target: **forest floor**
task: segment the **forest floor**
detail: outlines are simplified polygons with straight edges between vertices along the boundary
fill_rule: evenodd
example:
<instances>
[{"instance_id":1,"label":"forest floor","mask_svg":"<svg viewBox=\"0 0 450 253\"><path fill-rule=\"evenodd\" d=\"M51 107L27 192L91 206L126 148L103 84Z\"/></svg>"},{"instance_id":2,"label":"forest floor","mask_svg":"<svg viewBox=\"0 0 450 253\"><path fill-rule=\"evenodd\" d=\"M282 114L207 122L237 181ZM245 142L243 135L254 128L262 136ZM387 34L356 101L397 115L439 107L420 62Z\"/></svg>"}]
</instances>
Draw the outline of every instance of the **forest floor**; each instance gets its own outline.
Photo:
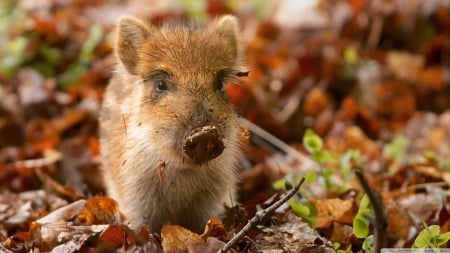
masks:
<instances>
[{"instance_id":1,"label":"forest floor","mask_svg":"<svg viewBox=\"0 0 450 253\"><path fill-rule=\"evenodd\" d=\"M168 1L136 0L113 1L61 0L29 1L0 0L0 166L0 252L145 252L163 248L165 252L215 252L231 240L258 211L269 208L304 177L299 191L279 208L256 224L231 248L235 252L368 252L382 248L450 248L450 226L450 16L448 0L395 0L281 1ZM228 209L223 220L211 219L201 236L178 226L166 226L159 235L144 227L138 231L132 231L114 201L106 197L101 177L97 118L103 93L114 68L114 25L121 14L137 15L155 24L186 18L208 23L215 15L232 13L239 18L249 75L241 78L241 84L226 86L227 92L250 133L240 163L239 205Z\"/></svg>"}]
</instances>

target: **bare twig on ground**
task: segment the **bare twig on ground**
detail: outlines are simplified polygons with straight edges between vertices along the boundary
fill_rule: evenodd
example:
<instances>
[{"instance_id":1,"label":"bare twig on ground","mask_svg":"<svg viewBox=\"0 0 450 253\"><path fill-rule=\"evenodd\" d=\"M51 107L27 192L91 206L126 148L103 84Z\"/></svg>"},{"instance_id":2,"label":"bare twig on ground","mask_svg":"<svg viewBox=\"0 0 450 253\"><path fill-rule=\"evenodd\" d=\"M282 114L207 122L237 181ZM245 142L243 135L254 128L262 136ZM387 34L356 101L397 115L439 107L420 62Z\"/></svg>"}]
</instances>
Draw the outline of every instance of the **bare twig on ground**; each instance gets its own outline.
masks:
<instances>
[{"instance_id":1,"label":"bare twig on ground","mask_svg":"<svg viewBox=\"0 0 450 253\"><path fill-rule=\"evenodd\" d=\"M377 253L381 252L381 250L386 244L386 229L388 225L388 220L382 201L381 197L379 193L374 191L363 174L360 169L355 169L354 171L362 187L366 193L370 201L374 215L373 222L374 229L374 233L373 252Z\"/></svg>"},{"instance_id":2,"label":"bare twig on ground","mask_svg":"<svg viewBox=\"0 0 450 253\"><path fill-rule=\"evenodd\" d=\"M11 253L13 252L7 249L7 248L2 245L2 243L0 243L0 252Z\"/></svg>"},{"instance_id":3,"label":"bare twig on ground","mask_svg":"<svg viewBox=\"0 0 450 253\"><path fill-rule=\"evenodd\" d=\"M302 168L315 168L316 164L312 160L312 159L298 151L276 137L255 124L248 120L244 118L240 118L240 124L254 134L260 137L264 140L273 145L290 156L302 163Z\"/></svg>"},{"instance_id":4,"label":"bare twig on ground","mask_svg":"<svg viewBox=\"0 0 450 253\"><path fill-rule=\"evenodd\" d=\"M289 200L299 189L305 180L303 177L293 188L286 192L284 196L283 196L277 201L268 207L268 208L257 211L257 212L253 218L249 220L247 224L218 252L223 253L227 252L232 247L242 239L249 231L251 229L257 225L271 214L278 208L283 204Z\"/></svg>"}]
</instances>

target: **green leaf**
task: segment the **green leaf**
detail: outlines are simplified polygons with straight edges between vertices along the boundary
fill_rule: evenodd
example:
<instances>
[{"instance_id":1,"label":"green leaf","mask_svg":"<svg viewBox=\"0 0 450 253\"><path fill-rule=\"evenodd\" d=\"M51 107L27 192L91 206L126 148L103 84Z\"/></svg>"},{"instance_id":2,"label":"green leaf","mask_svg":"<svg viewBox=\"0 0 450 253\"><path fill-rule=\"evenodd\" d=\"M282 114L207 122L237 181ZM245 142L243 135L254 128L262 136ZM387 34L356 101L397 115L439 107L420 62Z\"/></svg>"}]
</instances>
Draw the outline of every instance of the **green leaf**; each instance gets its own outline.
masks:
<instances>
[{"instance_id":1,"label":"green leaf","mask_svg":"<svg viewBox=\"0 0 450 253\"><path fill-rule=\"evenodd\" d=\"M394 139L389 144L385 145L383 149L383 153L385 157L394 159L398 158L404 154L409 144L409 140L405 137L401 135L394 137Z\"/></svg>"},{"instance_id":2,"label":"green leaf","mask_svg":"<svg viewBox=\"0 0 450 253\"><path fill-rule=\"evenodd\" d=\"M372 235L368 236L367 236L363 242L362 249L367 253L371 253L372 251L373 242L374 236Z\"/></svg>"},{"instance_id":3,"label":"green leaf","mask_svg":"<svg viewBox=\"0 0 450 253\"><path fill-rule=\"evenodd\" d=\"M443 165L444 171L449 172L450 172L450 159L446 159L448 160L444 161L444 167Z\"/></svg>"},{"instance_id":4,"label":"green leaf","mask_svg":"<svg viewBox=\"0 0 450 253\"><path fill-rule=\"evenodd\" d=\"M338 242L334 242L333 241L332 246L334 250L338 250L340 247L340 243Z\"/></svg>"},{"instance_id":5,"label":"green leaf","mask_svg":"<svg viewBox=\"0 0 450 253\"><path fill-rule=\"evenodd\" d=\"M345 62L351 65L355 65L358 61L358 54L357 50L353 47L346 47L343 53L343 57Z\"/></svg>"},{"instance_id":6,"label":"green leaf","mask_svg":"<svg viewBox=\"0 0 450 253\"><path fill-rule=\"evenodd\" d=\"M8 45L8 50L4 56L0 58L0 71L8 76L13 75L19 66L24 62L26 58L25 54L25 50L28 44L28 39L24 37L20 36L13 39Z\"/></svg>"},{"instance_id":7,"label":"green leaf","mask_svg":"<svg viewBox=\"0 0 450 253\"><path fill-rule=\"evenodd\" d=\"M273 189L278 190L285 190L286 179L284 178L277 180L274 182L272 184Z\"/></svg>"},{"instance_id":8,"label":"green leaf","mask_svg":"<svg viewBox=\"0 0 450 253\"><path fill-rule=\"evenodd\" d=\"M331 177L334 175L335 171L334 169L328 168L324 168L322 173L324 181L324 182L326 189L331 189L331 188L333 185L331 181Z\"/></svg>"},{"instance_id":9,"label":"green leaf","mask_svg":"<svg viewBox=\"0 0 450 253\"><path fill-rule=\"evenodd\" d=\"M295 199L291 199L287 202L289 203L292 210L295 214L301 217L306 217L310 215L311 213L311 211L308 206L303 203L304 202L296 201Z\"/></svg>"},{"instance_id":10,"label":"green leaf","mask_svg":"<svg viewBox=\"0 0 450 253\"><path fill-rule=\"evenodd\" d=\"M365 193L360 202L360 206L359 209L362 210L368 209L369 209L369 211L371 206L370 201L368 197ZM358 212L360 212L359 210Z\"/></svg>"},{"instance_id":11,"label":"green leaf","mask_svg":"<svg viewBox=\"0 0 450 253\"><path fill-rule=\"evenodd\" d=\"M354 235L358 238L365 238L368 236L369 232L369 224L370 224L368 219L362 215L356 215L354 220L353 223L353 231Z\"/></svg>"},{"instance_id":12,"label":"green leaf","mask_svg":"<svg viewBox=\"0 0 450 253\"><path fill-rule=\"evenodd\" d=\"M75 85L83 74L87 72L88 68L88 66L87 65L80 62L79 62L72 64L63 74L59 76L59 82L62 86L64 88L68 87L72 85Z\"/></svg>"},{"instance_id":13,"label":"green leaf","mask_svg":"<svg viewBox=\"0 0 450 253\"><path fill-rule=\"evenodd\" d=\"M317 152L321 150L323 146L323 142L320 136L317 135L313 130L309 129L307 129L304 134L303 139L303 145L308 152L312 153Z\"/></svg>"},{"instance_id":14,"label":"green leaf","mask_svg":"<svg viewBox=\"0 0 450 253\"><path fill-rule=\"evenodd\" d=\"M80 55L80 61L86 62L87 61L91 60L95 49L102 40L103 36L103 31L100 25L96 24L91 27L89 33L87 40L84 43L81 50Z\"/></svg>"},{"instance_id":15,"label":"green leaf","mask_svg":"<svg viewBox=\"0 0 450 253\"><path fill-rule=\"evenodd\" d=\"M360 202L360 205L357 213L353 222L353 231L356 237L359 238L365 238L368 236L369 232L369 228L370 222L368 217L372 212L371 208L370 207L370 201L367 195L365 194L362 198Z\"/></svg>"},{"instance_id":16,"label":"green leaf","mask_svg":"<svg viewBox=\"0 0 450 253\"><path fill-rule=\"evenodd\" d=\"M440 227L438 225L434 225L428 226L425 223L425 227L419 234L416 238L412 247L415 248L436 248L439 246L434 244L434 239L438 236L439 236L440 231ZM444 238L445 240L445 235Z\"/></svg>"},{"instance_id":17,"label":"green leaf","mask_svg":"<svg viewBox=\"0 0 450 253\"><path fill-rule=\"evenodd\" d=\"M299 200L301 201L291 198L288 202L291 208L294 213L295 214L300 217L304 220L311 225L315 223L315 220L317 216L317 210L315 206L306 200Z\"/></svg>"},{"instance_id":18,"label":"green leaf","mask_svg":"<svg viewBox=\"0 0 450 253\"><path fill-rule=\"evenodd\" d=\"M205 19L207 10L207 5L205 1L204 0L198 1L200 0L182 0L177 2L180 4L184 10L188 13L189 17L196 20L200 20L200 21Z\"/></svg>"},{"instance_id":19,"label":"green leaf","mask_svg":"<svg viewBox=\"0 0 450 253\"><path fill-rule=\"evenodd\" d=\"M446 233L440 235L436 237L435 242L436 246L440 247L442 245L446 244L450 239L450 232L446 232Z\"/></svg>"},{"instance_id":20,"label":"green leaf","mask_svg":"<svg viewBox=\"0 0 450 253\"><path fill-rule=\"evenodd\" d=\"M313 182L317 179L317 175L315 171L311 171L309 172L308 172L304 174L305 180L305 182Z\"/></svg>"}]
</instances>

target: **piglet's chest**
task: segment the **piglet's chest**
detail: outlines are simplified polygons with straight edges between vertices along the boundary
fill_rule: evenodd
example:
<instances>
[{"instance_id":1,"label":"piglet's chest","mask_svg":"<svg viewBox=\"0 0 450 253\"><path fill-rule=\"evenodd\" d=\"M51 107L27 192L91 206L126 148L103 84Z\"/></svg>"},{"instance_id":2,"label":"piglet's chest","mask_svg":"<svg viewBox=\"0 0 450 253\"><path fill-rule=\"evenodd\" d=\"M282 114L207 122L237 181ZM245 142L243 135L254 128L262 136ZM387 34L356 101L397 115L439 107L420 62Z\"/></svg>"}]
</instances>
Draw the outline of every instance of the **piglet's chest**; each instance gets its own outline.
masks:
<instances>
[{"instance_id":1,"label":"piglet's chest","mask_svg":"<svg viewBox=\"0 0 450 253\"><path fill-rule=\"evenodd\" d=\"M164 173L171 168L166 167L158 177L162 176L157 183L158 187L155 188L156 192L155 193L159 201L163 202L168 201L176 203L180 203L198 202L203 199L212 197L219 192L218 186L215 181L208 172L209 168L196 168L184 169L180 171L173 171L170 173Z\"/></svg>"}]
</instances>

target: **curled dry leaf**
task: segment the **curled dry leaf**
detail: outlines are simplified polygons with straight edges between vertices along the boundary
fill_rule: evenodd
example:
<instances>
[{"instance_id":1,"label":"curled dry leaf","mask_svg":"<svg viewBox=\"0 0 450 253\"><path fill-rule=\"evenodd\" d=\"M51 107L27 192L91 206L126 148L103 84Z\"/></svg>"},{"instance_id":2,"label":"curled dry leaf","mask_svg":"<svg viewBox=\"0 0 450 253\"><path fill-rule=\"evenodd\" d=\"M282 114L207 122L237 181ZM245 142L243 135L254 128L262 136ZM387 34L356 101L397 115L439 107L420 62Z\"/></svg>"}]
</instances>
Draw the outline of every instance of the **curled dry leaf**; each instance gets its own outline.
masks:
<instances>
[{"instance_id":1,"label":"curled dry leaf","mask_svg":"<svg viewBox=\"0 0 450 253\"><path fill-rule=\"evenodd\" d=\"M421 73L420 72L424 65L424 57L421 55L417 55L406 52L394 51L389 51L386 56L386 61L389 69L395 76L401 80L404 80L413 82L417 80L417 73Z\"/></svg>"},{"instance_id":2,"label":"curled dry leaf","mask_svg":"<svg viewBox=\"0 0 450 253\"><path fill-rule=\"evenodd\" d=\"M37 220L30 225L30 233L34 241L43 241L47 247L52 248L60 242L58 238L61 234L71 232L68 226L68 222L75 218L84 207L86 202L85 200L79 200L77 201L58 209L51 213Z\"/></svg>"},{"instance_id":3,"label":"curled dry leaf","mask_svg":"<svg viewBox=\"0 0 450 253\"><path fill-rule=\"evenodd\" d=\"M373 156L378 157L379 151L378 145L373 141L367 137L363 131L358 127L354 126L350 127L349 127L344 130L344 140L347 149L353 149L361 151L361 153L366 154L370 156Z\"/></svg>"},{"instance_id":4,"label":"curled dry leaf","mask_svg":"<svg viewBox=\"0 0 450 253\"><path fill-rule=\"evenodd\" d=\"M102 248L115 249L116 249L124 245L127 235L126 236L126 231L124 231L124 227L115 225L111 225L101 233L99 237L100 243Z\"/></svg>"},{"instance_id":5,"label":"curled dry leaf","mask_svg":"<svg viewBox=\"0 0 450 253\"><path fill-rule=\"evenodd\" d=\"M36 219L36 223L40 225L44 225L53 223L61 221L65 221L66 222L71 220L80 213L81 210L85 207L86 201L87 200L79 200L70 204L60 208L49 214L37 220Z\"/></svg>"},{"instance_id":6,"label":"curled dry leaf","mask_svg":"<svg viewBox=\"0 0 450 253\"><path fill-rule=\"evenodd\" d=\"M49 176L49 175L38 169L37 168L36 173L36 174L45 186L47 189L51 189L53 191L59 196L65 199L70 201L74 201L77 197L77 195L74 189L70 187L65 187L55 180Z\"/></svg>"},{"instance_id":7,"label":"curled dry leaf","mask_svg":"<svg viewBox=\"0 0 450 253\"><path fill-rule=\"evenodd\" d=\"M412 220L407 210L404 206L398 204L397 202L391 201L387 206L387 211L388 219L389 223L387 229L387 234L390 238L401 239L407 239L408 234L409 236L410 228L414 225Z\"/></svg>"},{"instance_id":8,"label":"curled dry leaf","mask_svg":"<svg viewBox=\"0 0 450 253\"><path fill-rule=\"evenodd\" d=\"M320 236L317 231L312 228L300 218L289 212L282 220L283 222L278 225L274 225L262 228L262 233L258 234L254 239L255 245L257 248L258 252L305 252L303 250L310 253L309 248L313 247L315 248L314 252L334 252L334 250L328 245L322 243L319 245L315 243L318 241L325 241L325 239Z\"/></svg>"},{"instance_id":9,"label":"curled dry leaf","mask_svg":"<svg viewBox=\"0 0 450 253\"><path fill-rule=\"evenodd\" d=\"M377 86L374 92L375 100L375 107L373 108L376 115L383 119L394 121L392 123L396 123L395 121L401 121L402 123L406 123L406 120L413 116L415 111L417 107L415 95L412 86L400 81L384 81Z\"/></svg>"},{"instance_id":10,"label":"curled dry leaf","mask_svg":"<svg viewBox=\"0 0 450 253\"><path fill-rule=\"evenodd\" d=\"M162 243L162 247L165 253L187 252L187 245L192 244L199 243L204 244L204 239L199 235L187 229L177 225L165 225L161 230Z\"/></svg>"},{"instance_id":11,"label":"curled dry leaf","mask_svg":"<svg viewBox=\"0 0 450 253\"><path fill-rule=\"evenodd\" d=\"M327 93L323 90L319 88L313 88L307 95L303 105L303 112L307 115L312 116L316 116L322 112L324 110L331 105L330 99Z\"/></svg>"},{"instance_id":12,"label":"curled dry leaf","mask_svg":"<svg viewBox=\"0 0 450 253\"><path fill-rule=\"evenodd\" d=\"M310 202L317 208L318 214L316 221L314 225L315 228L325 228L330 226L334 222L338 222L346 224L351 224L356 214L357 209L352 200L344 200L336 198L331 199L327 199L321 200L311 199Z\"/></svg>"},{"instance_id":13,"label":"curled dry leaf","mask_svg":"<svg viewBox=\"0 0 450 253\"><path fill-rule=\"evenodd\" d=\"M78 218L80 222L87 225L98 224L115 224L123 222L125 218L119 211L118 205L116 201L110 198L106 197L95 197L87 200L83 210L78 214Z\"/></svg>"},{"instance_id":14,"label":"curled dry leaf","mask_svg":"<svg viewBox=\"0 0 450 253\"><path fill-rule=\"evenodd\" d=\"M343 248L345 248L351 243L351 239L353 235L353 230L352 226L344 224L337 222L333 222L332 230L331 235L329 239L333 242L337 242L344 246Z\"/></svg>"},{"instance_id":15,"label":"curled dry leaf","mask_svg":"<svg viewBox=\"0 0 450 253\"><path fill-rule=\"evenodd\" d=\"M224 226L220 220L216 218L211 218L208 222L205 228L204 233L200 236L205 240L209 238L209 237L213 237L218 238L223 237L227 235L227 231L226 231Z\"/></svg>"},{"instance_id":16,"label":"curled dry leaf","mask_svg":"<svg viewBox=\"0 0 450 253\"><path fill-rule=\"evenodd\" d=\"M216 238L212 237L208 237L206 241L206 243L199 242L189 243L187 245L187 249L188 253L195 253L199 252L206 253L217 253L218 251L224 247L225 243Z\"/></svg>"}]
</instances>

